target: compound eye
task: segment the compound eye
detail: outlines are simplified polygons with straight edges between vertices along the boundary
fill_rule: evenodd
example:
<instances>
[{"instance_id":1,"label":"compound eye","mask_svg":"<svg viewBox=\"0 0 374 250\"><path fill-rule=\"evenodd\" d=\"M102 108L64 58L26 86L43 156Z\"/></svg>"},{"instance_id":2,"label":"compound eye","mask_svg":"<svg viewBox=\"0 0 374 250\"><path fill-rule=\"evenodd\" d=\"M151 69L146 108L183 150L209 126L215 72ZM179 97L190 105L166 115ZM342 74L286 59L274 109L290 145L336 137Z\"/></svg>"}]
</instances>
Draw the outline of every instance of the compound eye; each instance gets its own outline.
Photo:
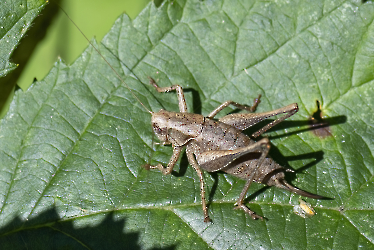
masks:
<instances>
[{"instance_id":1,"label":"compound eye","mask_svg":"<svg viewBox=\"0 0 374 250\"><path fill-rule=\"evenodd\" d=\"M155 124L153 124L153 128L154 132L158 138L162 141L166 142L167 140L167 128L161 128Z\"/></svg>"},{"instance_id":2,"label":"compound eye","mask_svg":"<svg viewBox=\"0 0 374 250\"><path fill-rule=\"evenodd\" d=\"M153 124L153 129L155 133L157 133L161 131L160 127L155 124Z\"/></svg>"}]
</instances>

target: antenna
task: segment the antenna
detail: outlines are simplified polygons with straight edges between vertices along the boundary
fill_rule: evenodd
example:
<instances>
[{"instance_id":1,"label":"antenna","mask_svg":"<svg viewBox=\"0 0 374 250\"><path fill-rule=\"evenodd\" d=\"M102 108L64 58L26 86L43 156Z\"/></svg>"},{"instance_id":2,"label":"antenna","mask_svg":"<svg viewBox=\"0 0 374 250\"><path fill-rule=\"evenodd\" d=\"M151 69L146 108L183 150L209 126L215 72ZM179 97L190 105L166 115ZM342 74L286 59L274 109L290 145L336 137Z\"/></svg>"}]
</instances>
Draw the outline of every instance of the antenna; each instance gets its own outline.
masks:
<instances>
[{"instance_id":1,"label":"antenna","mask_svg":"<svg viewBox=\"0 0 374 250\"><path fill-rule=\"evenodd\" d=\"M86 36L83 32L77 25L70 17L64 9L57 3L53 1L61 10L73 24L94 49L102 58L109 66L115 74L119 80L123 83L130 92L135 99L142 105L145 110L151 114L154 113L148 109L133 92L129 86L127 84L122 78L119 74L106 59L101 53L92 43Z\"/></svg>"}]
</instances>

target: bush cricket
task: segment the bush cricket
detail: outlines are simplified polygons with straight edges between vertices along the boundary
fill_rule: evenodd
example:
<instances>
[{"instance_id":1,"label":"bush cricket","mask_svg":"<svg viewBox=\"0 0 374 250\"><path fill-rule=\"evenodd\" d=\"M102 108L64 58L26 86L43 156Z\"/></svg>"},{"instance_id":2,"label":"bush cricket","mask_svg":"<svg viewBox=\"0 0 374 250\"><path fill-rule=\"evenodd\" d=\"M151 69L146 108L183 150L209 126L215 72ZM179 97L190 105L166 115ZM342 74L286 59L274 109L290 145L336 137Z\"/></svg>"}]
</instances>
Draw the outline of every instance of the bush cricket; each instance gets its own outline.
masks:
<instances>
[{"instance_id":1,"label":"bush cricket","mask_svg":"<svg viewBox=\"0 0 374 250\"><path fill-rule=\"evenodd\" d=\"M318 199L325 197L309 193L293 186L286 182L284 171L291 171L285 169L268 156L270 145L268 138L264 138L258 141L252 139L293 115L298 111L298 105L294 103L272 111L260 113L253 113L260 102L261 95L255 99L251 107L231 101L225 101L205 117L199 114L188 113L182 86L176 85L165 87L159 87L155 81L149 77L150 84L160 93L176 91L178 99L179 112L174 112L163 110L154 113L148 109L133 92L122 78L67 14L64 10L63 11L90 44L109 66L134 97L152 116L151 120L153 131L162 144L171 144L173 148L173 153L166 168L161 164L154 166L150 165L142 166L148 169L159 169L163 175L170 174L181 154L183 148L186 147L186 152L189 163L195 170L199 178L204 222L211 222L206 203L203 170L210 172L223 171L229 174L245 180L246 182L233 209L241 209L255 219L264 219L248 208L244 203L248 189L253 181L271 186L275 186L303 196ZM280 114L284 114L255 132L250 137L245 135L242 131L268 118ZM218 119L213 119L216 115L230 105L251 112L230 114Z\"/></svg>"}]
</instances>

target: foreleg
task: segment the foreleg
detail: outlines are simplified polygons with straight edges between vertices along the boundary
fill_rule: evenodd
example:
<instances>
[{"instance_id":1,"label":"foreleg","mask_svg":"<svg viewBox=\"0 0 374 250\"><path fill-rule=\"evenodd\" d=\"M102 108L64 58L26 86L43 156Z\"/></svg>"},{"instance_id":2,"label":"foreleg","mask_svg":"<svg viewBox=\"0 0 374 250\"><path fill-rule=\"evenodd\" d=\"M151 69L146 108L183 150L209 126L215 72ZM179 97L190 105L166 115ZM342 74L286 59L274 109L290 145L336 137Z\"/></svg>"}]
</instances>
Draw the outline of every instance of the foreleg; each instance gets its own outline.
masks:
<instances>
[{"instance_id":1,"label":"foreleg","mask_svg":"<svg viewBox=\"0 0 374 250\"><path fill-rule=\"evenodd\" d=\"M158 169L163 173L161 174L167 175L171 173L175 165L179 158L183 147L174 146L173 150L173 154L169 161L168 165L166 168L161 164L154 166L148 164L143 167L147 169L147 170L152 169Z\"/></svg>"},{"instance_id":2,"label":"foreleg","mask_svg":"<svg viewBox=\"0 0 374 250\"><path fill-rule=\"evenodd\" d=\"M149 77L150 83L150 84L154 86L158 92L162 93L163 92L169 92L173 90L174 90L177 92L179 108L180 112L185 113L183 112L187 112L187 107L185 99L183 90L181 86L179 85L174 85L167 87L160 87L158 86L153 78Z\"/></svg>"}]
</instances>

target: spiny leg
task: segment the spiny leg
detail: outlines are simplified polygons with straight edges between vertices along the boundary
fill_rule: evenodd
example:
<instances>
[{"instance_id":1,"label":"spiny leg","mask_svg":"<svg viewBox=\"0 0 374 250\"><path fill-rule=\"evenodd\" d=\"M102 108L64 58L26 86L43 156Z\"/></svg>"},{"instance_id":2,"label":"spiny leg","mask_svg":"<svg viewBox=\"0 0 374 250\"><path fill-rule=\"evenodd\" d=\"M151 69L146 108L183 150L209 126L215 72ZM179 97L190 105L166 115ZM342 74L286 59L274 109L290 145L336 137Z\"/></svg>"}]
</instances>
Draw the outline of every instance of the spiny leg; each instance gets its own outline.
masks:
<instances>
[{"instance_id":1,"label":"spiny leg","mask_svg":"<svg viewBox=\"0 0 374 250\"><path fill-rule=\"evenodd\" d=\"M293 103L282 108L267 112L259 113L248 113L244 114L242 113L234 114L230 114L223 117L219 118L219 121L236 128L242 130L244 130L270 117L284 113L285 114L272 122L264 126L264 127L252 134L253 137L257 137L272 127L288 118L296 113L298 109L297 103Z\"/></svg>"},{"instance_id":2,"label":"spiny leg","mask_svg":"<svg viewBox=\"0 0 374 250\"><path fill-rule=\"evenodd\" d=\"M215 116L216 115L225 108L229 106L230 105L232 105L240 109L246 110L250 112L254 112L260 102L261 94L256 99L255 97L254 102L252 106L243 105L236 102L231 101L227 101L223 103L210 113L207 117L210 118L214 118Z\"/></svg>"},{"instance_id":3,"label":"spiny leg","mask_svg":"<svg viewBox=\"0 0 374 250\"><path fill-rule=\"evenodd\" d=\"M211 220L209 216L208 209L206 205L205 193L205 189L204 182L203 173L200 168L192 152L189 147L187 147L186 152L189 163L190 163L197 173L198 177L199 175L200 183L200 188L202 203L202 207L204 215L204 222L210 222Z\"/></svg>"},{"instance_id":4,"label":"spiny leg","mask_svg":"<svg viewBox=\"0 0 374 250\"><path fill-rule=\"evenodd\" d=\"M158 92L162 93L163 92L169 92L173 90L174 90L177 92L179 108L180 112L185 113L183 112L187 112L187 107L183 91L182 87L179 85L174 85L167 87L159 87L153 78L149 77L148 77L150 81L150 84L154 86Z\"/></svg>"},{"instance_id":5,"label":"spiny leg","mask_svg":"<svg viewBox=\"0 0 374 250\"><path fill-rule=\"evenodd\" d=\"M252 219L262 219L264 218L256 214L252 211L243 203L246 196L248 190L254 179L254 177L256 173L265 159L270 149L270 146L269 141L267 138L263 138L263 139L255 143L253 146L255 146L261 150L261 155L257 162L257 166L256 167L248 177L248 179L236 203L235 202L236 207L233 208L236 209L241 209L252 217Z\"/></svg>"},{"instance_id":6,"label":"spiny leg","mask_svg":"<svg viewBox=\"0 0 374 250\"><path fill-rule=\"evenodd\" d=\"M161 164L154 166L148 164L143 167L147 169L147 170L152 169L158 169L163 173L161 174L167 175L171 173L181 153L183 147L174 146L173 149L173 154L170 159L167 167L166 168Z\"/></svg>"},{"instance_id":7,"label":"spiny leg","mask_svg":"<svg viewBox=\"0 0 374 250\"><path fill-rule=\"evenodd\" d=\"M277 115L282 113L286 114L284 116L280 117L272 122L266 125L262 128L256 132L251 135L254 137L256 137L260 135L272 127L288 118L296 113L298 110L299 109L297 103L293 103L293 104L288 105L279 109L259 114L260 115L262 115L266 118Z\"/></svg>"},{"instance_id":8,"label":"spiny leg","mask_svg":"<svg viewBox=\"0 0 374 250\"><path fill-rule=\"evenodd\" d=\"M190 164L195 168L200 178L200 166L209 172L213 172L217 171L222 170L226 167L231 163L240 157L249 153L257 152L261 152L261 156L257 161L257 165L256 167L247 178L248 180L236 204L238 206L234 209L243 209L246 213L250 214L253 219L260 218L262 217L258 216L242 203L245 197L248 189L252 182L256 173L268 154L270 146L268 138L264 138L259 141L251 145L242 148L238 148L234 150L228 150L208 151L197 155L197 163L193 156L191 148L191 144L187 145L187 154ZM203 186L204 182L201 178L202 192L201 196L202 196L204 215L208 216L207 210L205 211L205 194ZM202 172L201 177L202 179Z\"/></svg>"}]
</instances>

